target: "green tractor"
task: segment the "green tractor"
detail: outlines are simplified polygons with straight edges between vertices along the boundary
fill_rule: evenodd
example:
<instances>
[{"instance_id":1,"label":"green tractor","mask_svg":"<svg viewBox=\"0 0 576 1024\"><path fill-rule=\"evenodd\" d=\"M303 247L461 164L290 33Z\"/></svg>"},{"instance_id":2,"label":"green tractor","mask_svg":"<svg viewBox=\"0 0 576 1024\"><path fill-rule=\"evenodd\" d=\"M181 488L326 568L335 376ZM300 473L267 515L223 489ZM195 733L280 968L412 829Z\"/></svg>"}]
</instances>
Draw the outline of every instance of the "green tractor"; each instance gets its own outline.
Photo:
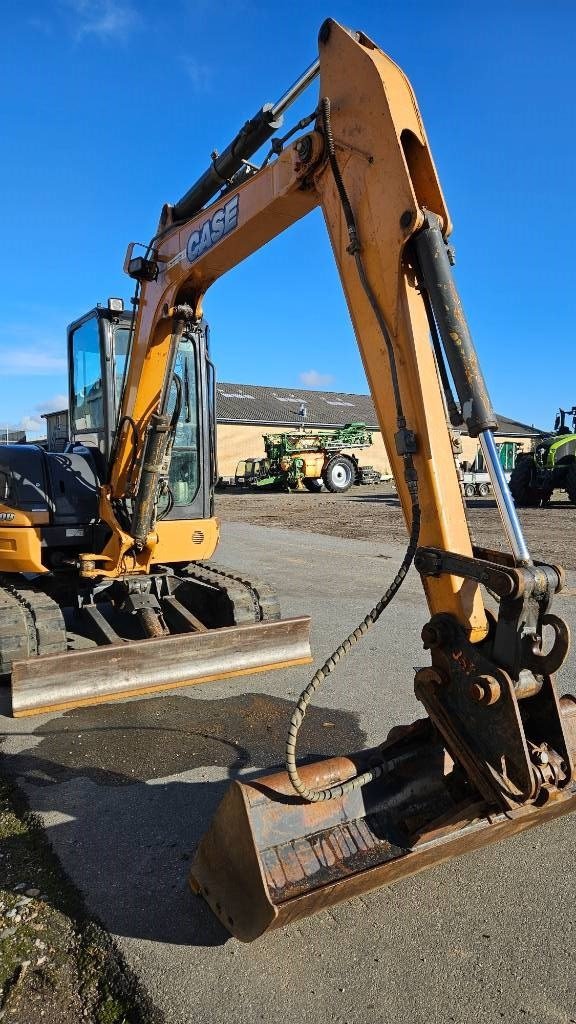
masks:
<instances>
[{"instance_id":1,"label":"green tractor","mask_svg":"<svg viewBox=\"0 0 576 1024\"><path fill-rule=\"evenodd\" d=\"M569 410L560 409L555 422L554 433L545 436L536 443L533 452L519 456L511 476L509 486L516 505L527 507L543 507L548 503L555 489L565 490L571 503L576 506L576 405ZM566 424L567 416L572 418L571 430Z\"/></svg>"}]
</instances>

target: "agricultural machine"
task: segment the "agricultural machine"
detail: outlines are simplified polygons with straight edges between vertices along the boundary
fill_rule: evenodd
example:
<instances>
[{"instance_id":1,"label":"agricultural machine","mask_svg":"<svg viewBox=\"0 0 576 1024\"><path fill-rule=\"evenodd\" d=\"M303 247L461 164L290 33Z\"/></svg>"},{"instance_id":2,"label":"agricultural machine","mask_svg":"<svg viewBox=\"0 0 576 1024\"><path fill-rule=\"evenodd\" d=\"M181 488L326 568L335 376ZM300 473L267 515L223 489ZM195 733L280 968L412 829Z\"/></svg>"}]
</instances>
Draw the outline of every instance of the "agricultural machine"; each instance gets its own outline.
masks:
<instances>
[{"instance_id":1,"label":"agricultural machine","mask_svg":"<svg viewBox=\"0 0 576 1024\"><path fill-rule=\"evenodd\" d=\"M347 491L354 483L371 483L380 481L380 474L371 466L360 466L358 459L351 449L364 449L372 446L372 433L364 423L350 423L339 429L332 430L287 432L263 435L266 456L243 460L236 466L235 485L291 491L320 491L324 485L328 491L335 493Z\"/></svg>"},{"instance_id":2,"label":"agricultural machine","mask_svg":"<svg viewBox=\"0 0 576 1024\"><path fill-rule=\"evenodd\" d=\"M559 409L555 423L554 432L544 436L537 442L533 451L518 458L516 465L510 480L510 489L516 505L530 507L545 506L550 500L555 489L565 490L571 503L576 506L576 405L569 410ZM572 420L571 427L567 427L566 420L570 416Z\"/></svg>"}]
</instances>

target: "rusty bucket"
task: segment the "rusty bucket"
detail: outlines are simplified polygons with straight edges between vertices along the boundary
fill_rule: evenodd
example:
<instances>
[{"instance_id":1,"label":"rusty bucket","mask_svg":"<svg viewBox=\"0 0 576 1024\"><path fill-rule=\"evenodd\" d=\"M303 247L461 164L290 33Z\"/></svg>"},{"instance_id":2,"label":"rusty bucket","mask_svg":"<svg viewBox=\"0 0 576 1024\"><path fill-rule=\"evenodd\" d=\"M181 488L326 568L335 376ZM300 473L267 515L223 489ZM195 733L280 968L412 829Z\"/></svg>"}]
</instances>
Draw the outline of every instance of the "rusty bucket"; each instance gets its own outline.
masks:
<instances>
[{"instance_id":1,"label":"rusty bucket","mask_svg":"<svg viewBox=\"0 0 576 1024\"><path fill-rule=\"evenodd\" d=\"M502 812L482 800L444 748L427 718L394 731L384 746L353 755L323 760L298 769L306 785L318 789L344 782L377 762L385 765L381 777L344 797L310 804L296 796L285 771L231 784L199 846L191 868L190 886L205 899L225 927L241 941L251 941L266 932L416 872L461 853L468 852L576 809L576 787L572 786L541 807L526 803L512 811ZM576 748L576 704L563 705L564 716Z\"/></svg>"}]
</instances>

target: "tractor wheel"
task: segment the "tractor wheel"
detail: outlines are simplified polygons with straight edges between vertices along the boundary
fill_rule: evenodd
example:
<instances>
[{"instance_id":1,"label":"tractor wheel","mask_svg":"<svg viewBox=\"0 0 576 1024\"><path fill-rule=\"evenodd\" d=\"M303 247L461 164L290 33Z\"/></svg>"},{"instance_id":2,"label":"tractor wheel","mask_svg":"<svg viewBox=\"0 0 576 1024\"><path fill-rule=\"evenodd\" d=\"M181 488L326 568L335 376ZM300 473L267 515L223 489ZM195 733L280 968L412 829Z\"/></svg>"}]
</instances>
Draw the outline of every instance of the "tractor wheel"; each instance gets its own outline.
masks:
<instances>
[{"instance_id":1,"label":"tractor wheel","mask_svg":"<svg viewBox=\"0 0 576 1024\"><path fill-rule=\"evenodd\" d=\"M303 482L306 489L311 492L314 493L318 492L322 490L322 480L319 478L312 478L308 477L303 479Z\"/></svg>"},{"instance_id":2,"label":"tractor wheel","mask_svg":"<svg viewBox=\"0 0 576 1024\"><path fill-rule=\"evenodd\" d=\"M511 475L509 487L515 503L518 507L537 507L540 503L542 495L538 490L531 485L532 474L534 464L533 459L529 457L525 457L518 461Z\"/></svg>"},{"instance_id":3,"label":"tractor wheel","mask_svg":"<svg viewBox=\"0 0 576 1024\"><path fill-rule=\"evenodd\" d=\"M565 486L570 502L574 505L576 505L576 462L575 462L567 466L565 477Z\"/></svg>"},{"instance_id":4,"label":"tractor wheel","mask_svg":"<svg viewBox=\"0 0 576 1024\"><path fill-rule=\"evenodd\" d=\"M327 490L333 493L341 493L348 490L354 482L356 478L357 468L350 458L339 455L332 458L325 466L322 475L322 479Z\"/></svg>"},{"instance_id":5,"label":"tractor wheel","mask_svg":"<svg viewBox=\"0 0 576 1024\"><path fill-rule=\"evenodd\" d=\"M483 482L478 485L478 494L482 497L488 496L489 492L489 486L487 482Z\"/></svg>"},{"instance_id":6,"label":"tractor wheel","mask_svg":"<svg viewBox=\"0 0 576 1024\"><path fill-rule=\"evenodd\" d=\"M464 486L464 493L467 498L475 497L475 485L470 483Z\"/></svg>"}]
</instances>

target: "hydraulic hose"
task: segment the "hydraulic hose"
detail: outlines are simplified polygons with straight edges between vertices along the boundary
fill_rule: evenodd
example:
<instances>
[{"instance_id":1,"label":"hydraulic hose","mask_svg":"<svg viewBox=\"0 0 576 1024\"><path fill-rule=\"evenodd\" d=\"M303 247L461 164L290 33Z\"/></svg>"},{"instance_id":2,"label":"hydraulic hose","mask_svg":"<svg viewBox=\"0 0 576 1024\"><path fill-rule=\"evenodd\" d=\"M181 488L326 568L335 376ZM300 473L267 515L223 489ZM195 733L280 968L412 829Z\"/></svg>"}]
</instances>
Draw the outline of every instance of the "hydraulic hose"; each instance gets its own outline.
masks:
<instances>
[{"instance_id":1,"label":"hydraulic hose","mask_svg":"<svg viewBox=\"0 0 576 1024\"><path fill-rule=\"evenodd\" d=\"M376 622L397 593L408 572L417 548L420 526L420 509L418 503L414 502L412 508L412 525L409 543L400 567L395 577L385 593L357 627L338 647L315 674L301 695L291 718L286 747L286 769L293 787L304 800L311 803L338 798L371 782L383 774L383 765L376 765L367 771L343 783L324 789L317 790L306 787L299 775L296 762L296 748L298 733L313 695L321 684L334 670L339 661L361 640Z\"/></svg>"}]
</instances>

